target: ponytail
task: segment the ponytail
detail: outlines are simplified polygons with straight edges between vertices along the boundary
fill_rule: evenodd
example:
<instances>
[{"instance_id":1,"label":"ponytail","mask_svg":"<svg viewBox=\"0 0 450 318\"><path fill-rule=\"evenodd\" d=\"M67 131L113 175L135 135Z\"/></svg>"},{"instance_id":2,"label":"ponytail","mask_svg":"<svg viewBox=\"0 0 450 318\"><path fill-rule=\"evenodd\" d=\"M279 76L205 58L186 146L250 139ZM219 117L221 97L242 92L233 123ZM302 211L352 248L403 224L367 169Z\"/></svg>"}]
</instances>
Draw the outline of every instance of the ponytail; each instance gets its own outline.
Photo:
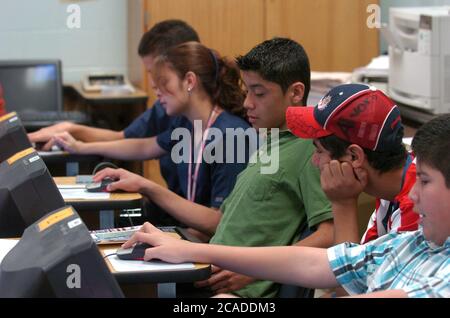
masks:
<instances>
[{"instance_id":1,"label":"ponytail","mask_svg":"<svg viewBox=\"0 0 450 318\"><path fill-rule=\"evenodd\" d=\"M214 52L210 51L216 62L217 67L215 70L216 75L215 77L215 81L211 83L211 94L213 103L221 106L222 108L235 115L245 118L246 112L243 106L245 98L245 94L242 88L240 74L239 70L235 64L223 58L217 58Z\"/></svg>"},{"instance_id":2,"label":"ponytail","mask_svg":"<svg viewBox=\"0 0 450 318\"><path fill-rule=\"evenodd\" d=\"M164 54L156 59L156 66L160 63L168 63L182 79L190 71L196 74L202 87L210 98L212 103L235 115L245 118L246 113L243 105L245 98L245 94L242 88L239 70L235 64L221 57L214 51L197 42L187 42L171 48Z\"/></svg>"}]
</instances>

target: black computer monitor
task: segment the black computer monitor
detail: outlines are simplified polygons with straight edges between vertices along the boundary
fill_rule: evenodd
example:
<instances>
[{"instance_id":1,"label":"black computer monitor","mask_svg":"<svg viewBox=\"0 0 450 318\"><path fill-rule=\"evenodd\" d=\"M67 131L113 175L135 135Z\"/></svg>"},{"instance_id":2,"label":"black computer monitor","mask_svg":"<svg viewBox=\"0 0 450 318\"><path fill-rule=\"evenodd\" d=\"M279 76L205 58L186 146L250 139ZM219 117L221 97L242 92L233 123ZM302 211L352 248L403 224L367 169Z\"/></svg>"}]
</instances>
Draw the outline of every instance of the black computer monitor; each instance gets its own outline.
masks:
<instances>
[{"instance_id":1,"label":"black computer monitor","mask_svg":"<svg viewBox=\"0 0 450 318\"><path fill-rule=\"evenodd\" d=\"M25 229L27 227L46 214L65 205L64 201L53 179L50 175L45 164L36 151L32 147L16 154L0 164L0 237L6 238L13 237L20 237Z\"/></svg>"},{"instance_id":2,"label":"black computer monitor","mask_svg":"<svg viewBox=\"0 0 450 318\"><path fill-rule=\"evenodd\" d=\"M63 111L62 92L62 79L61 64L60 60L2 60L0 63L0 83L3 88L4 99L6 103L6 110L20 112L28 110L39 111Z\"/></svg>"},{"instance_id":3,"label":"black computer monitor","mask_svg":"<svg viewBox=\"0 0 450 318\"><path fill-rule=\"evenodd\" d=\"M93 241L86 226L72 207L63 207L45 216L26 229L23 236L17 244L5 257L0 266L0 297L115 297L123 297L121 289L109 270L96 245Z\"/></svg>"},{"instance_id":4,"label":"black computer monitor","mask_svg":"<svg viewBox=\"0 0 450 318\"><path fill-rule=\"evenodd\" d=\"M32 147L25 130L19 118L15 112L12 112L0 117L0 163L12 156L16 153L25 149Z\"/></svg>"}]
</instances>

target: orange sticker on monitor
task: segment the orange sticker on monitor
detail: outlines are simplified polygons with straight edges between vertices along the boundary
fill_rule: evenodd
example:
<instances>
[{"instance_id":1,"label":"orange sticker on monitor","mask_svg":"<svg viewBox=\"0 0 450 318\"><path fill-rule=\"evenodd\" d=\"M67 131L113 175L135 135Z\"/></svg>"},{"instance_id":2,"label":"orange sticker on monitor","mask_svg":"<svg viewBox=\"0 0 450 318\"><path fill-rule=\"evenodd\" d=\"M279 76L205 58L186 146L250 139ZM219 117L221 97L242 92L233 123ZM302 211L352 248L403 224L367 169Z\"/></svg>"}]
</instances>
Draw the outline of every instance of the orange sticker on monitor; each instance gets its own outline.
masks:
<instances>
[{"instance_id":1,"label":"orange sticker on monitor","mask_svg":"<svg viewBox=\"0 0 450 318\"><path fill-rule=\"evenodd\" d=\"M35 150L34 148L28 148L24 150L17 153L11 157L7 160L8 164L11 165L18 160L23 158L28 155L36 151Z\"/></svg>"},{"instance_id":2,"label":"orange sticker on monitor","mask_svg":"<svg viewBox=\"0 0 450 318\"><path fill-rule=\"evenodd\" d=\"M15 116L17 116L17 113L16 112L12 112L10 113L9 113L5 115L0 117L0 122L6 121L7 120Z\"/></svg>"},{"instance_id":3,"label":"orange sticker on monitor","mask_svg":"<svg viewBox=\"0 0 450 318\"><path fill-rule=\"evenodd\" d=\"M53 214L49 216L42 221L38 223L39 232L41 232L45 230L55 224L73 215L74 215L74 213L71 207L69 207Z\"/></svg>"}]
</instances>

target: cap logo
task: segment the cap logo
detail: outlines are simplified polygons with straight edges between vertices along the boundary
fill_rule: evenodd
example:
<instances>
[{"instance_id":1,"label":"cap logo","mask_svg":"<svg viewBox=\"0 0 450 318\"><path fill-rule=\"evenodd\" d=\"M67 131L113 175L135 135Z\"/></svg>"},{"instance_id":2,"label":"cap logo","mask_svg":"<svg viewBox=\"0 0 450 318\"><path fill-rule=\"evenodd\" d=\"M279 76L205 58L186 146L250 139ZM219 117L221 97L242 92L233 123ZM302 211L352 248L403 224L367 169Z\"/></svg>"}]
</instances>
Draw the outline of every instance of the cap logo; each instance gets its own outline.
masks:
<instances>
[{"instance_id":1,"label":"cap logo","mask_svg":"<svg viewBox=\"0 0 450 318\"><path fill-rule=\"evenodd\" d=\"M318 106L317 106L320 111L324 110L329 104L330 103L332 98L330 97L332 96L328 96L324 97L319 101Z\"/></svg>"}]
</instances>

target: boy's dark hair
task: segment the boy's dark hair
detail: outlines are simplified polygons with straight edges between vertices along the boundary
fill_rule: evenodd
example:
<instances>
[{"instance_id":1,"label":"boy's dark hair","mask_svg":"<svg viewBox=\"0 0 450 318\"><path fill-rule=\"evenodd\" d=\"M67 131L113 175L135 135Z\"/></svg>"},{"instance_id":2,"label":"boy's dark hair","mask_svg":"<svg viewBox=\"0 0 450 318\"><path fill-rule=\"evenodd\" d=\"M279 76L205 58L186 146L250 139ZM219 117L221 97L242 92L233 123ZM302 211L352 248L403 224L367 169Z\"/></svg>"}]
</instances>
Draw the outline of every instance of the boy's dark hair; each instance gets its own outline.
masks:
<instances>
[{"instance_id":1,"label":"boy's dark hair","mask_svg":"<svg viewBox=\"0 0 450 318\"><path fill-rule=\"evenodd\" d=\"M302 46L293 40L285 38L273 38L258 45L245 55L236 58L238 67L243 71L255 71L264 79L282 86L280 87L285 94L289 86L296 82L300 82L304 84L305 88L304 96L302 102L306 105L310 89L310 78L311 76L309 60L307 54Z\"/></svg>"},{"instance_id":2,"label":"boy's dark hair","mask_svg":"<svg viewBox=\"0 0 450 318\"><path fill-rule=\"evenodd\" d=\"M415 134L412 144L412 149L418 160L422 163L424 163L438 170L444 176L447 188L450 188L450 114L442 115L430 121L421 127Z\"/></svg>"},{"instance_id":3,"label":"boy's dark hair","mask_svg":"<svg viewBox=\"0 0 450 318\"><path fill-rule=\"evenodd\" d=\"M390 151L374 151L363 148L368 160L370 166L381 173L383 173L400 168L406 163L407 153L406 148L402 145L397 148ZM319 138L320 143L326 150L330 152L330 155L333 160L337 160L345 155L346 149L353 143L351 143L333 135Z\"/></svg>"},{"instance_id":4,"label":"boy's dark hair","mask_svg":"<svg viewBox=\"0 0 450 318\"><path fill-rule=\"evenodd\" d=\"M138 49L139 56L143 57L149 55L159 55L165 52L168 48L187 42L193 41L200 42L198 34L192 27L182 20L166 20L156 24L142 36Z\"/></svg>"}]
</instances>

